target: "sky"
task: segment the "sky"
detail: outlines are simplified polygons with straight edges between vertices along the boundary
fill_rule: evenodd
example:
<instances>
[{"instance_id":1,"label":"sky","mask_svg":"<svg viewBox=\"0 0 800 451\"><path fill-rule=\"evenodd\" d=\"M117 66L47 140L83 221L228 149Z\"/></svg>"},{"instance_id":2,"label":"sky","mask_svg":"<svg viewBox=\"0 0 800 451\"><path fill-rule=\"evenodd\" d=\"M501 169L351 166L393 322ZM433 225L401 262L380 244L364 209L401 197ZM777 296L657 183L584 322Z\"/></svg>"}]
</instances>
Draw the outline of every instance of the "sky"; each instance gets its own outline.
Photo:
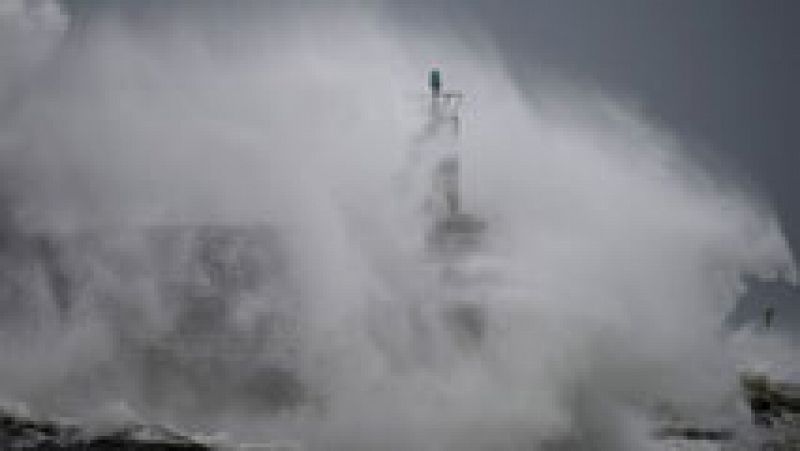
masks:
<instances>
[{"instance_id":1,"label":"sky","mask_svg":"<svg viewBox=\"0 0 800 451\"><path fill-rule=\"evenodd\" d=\"M511 73L520 81L523 89L531 85L523 82L542 70L554 72L638 103L649 118L675 132L690 152L740 178L742 183L757 191L777 211L795 254L800 250L800 205L795 198L800 186L798 171L800 167L800 113L797 107L800 102L800 60L798 23L800 19L800 2L781 0L765 2L744 0L668 1L613 0L609 1L535 1L511 0L496 2L452 0L441 4L445 9L475 15L494 39Z\"/></svg>"}]
</instances>

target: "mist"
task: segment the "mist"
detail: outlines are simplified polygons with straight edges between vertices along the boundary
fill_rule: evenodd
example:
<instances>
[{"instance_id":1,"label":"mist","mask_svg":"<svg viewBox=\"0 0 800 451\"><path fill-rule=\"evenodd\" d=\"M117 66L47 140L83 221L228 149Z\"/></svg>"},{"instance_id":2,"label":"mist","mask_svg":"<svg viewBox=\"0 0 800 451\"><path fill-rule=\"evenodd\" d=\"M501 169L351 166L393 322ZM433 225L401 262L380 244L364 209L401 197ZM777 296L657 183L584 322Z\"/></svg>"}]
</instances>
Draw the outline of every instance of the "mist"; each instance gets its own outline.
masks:
<instances>
[{"instance_id":1,"label":"mist","mask_svg":"<svg viewBox=\"0 0 800 451\"><path fill-rule=\"evenodd\" d=\"M647 422L652 408L665 403L691 418L740 411L736 369L742 358L739 342L723 326L750 276L795 281L795 263L774 214L759 197L694 163L681 147L681 138L650 123L635 105L570 81L544 77L535 82L536 100L526 100L494 54L493 42L478 29L466 31L444 22L414 28L383 6L306 4L114 3L96 9L84 3L8 2L0 10L0 188L2 211L0 396L36 410L89 418L118 412L204 431L224 431L239 440L299 440L311 449L505 449L557 446L639 450L654 446ZM434 261L426 256L424 235L429 218L423 207L434 144L418 143L427 119L425 77L431 66L441 68L447 86L463 91L461 151L463 206L489 223L485 249L461 262L470 282L461 294L486 309L485 329L480 346L464 348L439 313L449 296ZM225 359L212 370L188 371L192 344ZM239 265L235 276L214 276L201 260L209 241L224 265ZM212 227L239 231L231 239ZM248 343L232 351L227 343Z\"/></svg>"}]
</instances>

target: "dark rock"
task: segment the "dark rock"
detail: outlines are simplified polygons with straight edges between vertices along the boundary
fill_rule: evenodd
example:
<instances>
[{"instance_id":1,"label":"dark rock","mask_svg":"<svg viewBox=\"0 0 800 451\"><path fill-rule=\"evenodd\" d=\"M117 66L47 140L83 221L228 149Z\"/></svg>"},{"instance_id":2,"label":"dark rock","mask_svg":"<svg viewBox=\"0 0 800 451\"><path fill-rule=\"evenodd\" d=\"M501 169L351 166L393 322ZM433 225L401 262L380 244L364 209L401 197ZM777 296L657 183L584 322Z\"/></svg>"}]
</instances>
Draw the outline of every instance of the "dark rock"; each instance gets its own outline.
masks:
<instances>
[{"instance_id":1,"label":"dark rock","mask_svg":"<svg viewBox=\"0 0 800 451\"><path fill-rule=\"evenodd\" d=\"M91 434L88 428L83 428L77 425L48 420L36 420L12 413L0 411L0 448L5 449L36 450L176 450L207 451L211 448L188 437L162 426L138 424L126 424L100 434Z\"/></svg>"}]
</instances>

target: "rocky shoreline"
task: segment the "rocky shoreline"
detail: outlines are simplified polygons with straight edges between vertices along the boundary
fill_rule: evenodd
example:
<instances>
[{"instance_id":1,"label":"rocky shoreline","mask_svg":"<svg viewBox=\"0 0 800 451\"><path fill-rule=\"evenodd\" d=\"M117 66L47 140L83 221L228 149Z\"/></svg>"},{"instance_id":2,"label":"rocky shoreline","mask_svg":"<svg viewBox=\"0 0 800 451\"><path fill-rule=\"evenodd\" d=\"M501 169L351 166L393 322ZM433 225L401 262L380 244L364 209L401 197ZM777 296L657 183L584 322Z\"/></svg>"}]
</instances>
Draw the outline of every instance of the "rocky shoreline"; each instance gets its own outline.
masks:
<instances>
[{"instance_id":1,"label":"rocky shoreline","mask_svg":"<svg viewBox=\"0 0 800 451\"><path fill-rule=\"evenodd\" d=\"M128 422L97 432L83 425L64 420L35 419L25 412L16 412L11 409L0 409L0 446L4 449L41 450L182 450L202 451L217 449L221 444L208 444L165 426ZM654 436L666 442L702 442L728 444L735 449L749 449L800 450L800 384L773 381L761 374L750 373L742 376L742 391L751 409L753 426L762 433L756 444L739 437L736 430L675 422L662 426L654 431Z\"/></svg>"}]
</instances>

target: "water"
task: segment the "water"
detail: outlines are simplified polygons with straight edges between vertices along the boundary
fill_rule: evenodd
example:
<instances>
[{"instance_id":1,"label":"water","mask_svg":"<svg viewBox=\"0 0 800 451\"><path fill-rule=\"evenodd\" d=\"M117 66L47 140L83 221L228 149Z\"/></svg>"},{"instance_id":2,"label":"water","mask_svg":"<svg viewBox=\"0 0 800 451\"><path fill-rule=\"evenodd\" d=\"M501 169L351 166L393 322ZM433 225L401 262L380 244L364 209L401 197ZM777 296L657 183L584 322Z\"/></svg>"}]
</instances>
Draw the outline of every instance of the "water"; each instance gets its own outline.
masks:
<instances>
[{"instance_id":1,"label":"water","mask_svg":"<svg viewBox=\"0 0 800 451\"><path fill-rule=\"evenodd\" d=\"M40 412L96 419L127 415L200 433L224 432L233 441L298 440L310 449L484 449L553 448L646 449L658 446L651 419L664 406L687 419L748 419L739 395L737 369L744 346L724 326L748 275L793 278L794 264L775 217L758 198L693 163L675 136L651 124L636 109L581 86L544 79L535 81L536 100L524 100L478 30L464 35L446 25L414 31L380 7L168 5L114 5L93 10L91 5L9 2L0 13L2 58L0 136L3 205L0 394ZM460 140L462 208L488 224L477 249L453 258L432 251L427 237L434 219L426 205L439 144L417 139L426 122L425 76L432 64L442 68L445 85L465 92Z\"/></svg>"}]
</instances>

